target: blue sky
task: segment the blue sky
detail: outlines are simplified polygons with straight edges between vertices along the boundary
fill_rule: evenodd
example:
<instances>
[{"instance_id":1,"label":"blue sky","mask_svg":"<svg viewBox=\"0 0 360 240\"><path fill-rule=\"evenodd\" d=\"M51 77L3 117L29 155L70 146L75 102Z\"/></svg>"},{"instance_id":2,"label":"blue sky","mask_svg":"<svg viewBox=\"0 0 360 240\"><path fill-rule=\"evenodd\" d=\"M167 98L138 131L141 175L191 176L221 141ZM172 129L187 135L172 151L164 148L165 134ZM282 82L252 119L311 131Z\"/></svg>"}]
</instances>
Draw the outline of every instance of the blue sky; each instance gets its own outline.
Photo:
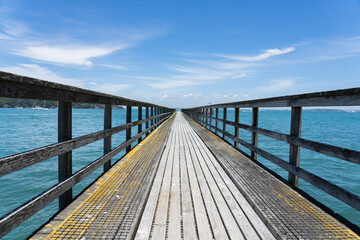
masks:
<instances>
[{"instance_id":1,"label":"blue sky","mask_svg":"<svg viewBox=\"0 0 360 240\"><path fill-rule=\"evenodd\" d=\"M223 102L236 101L291 94L356 87L360 87L360 2L355 0L253 1L57 1L0 1L0 70L80 87L173 107L184 107Z\"/></svg>"}]
</instances>

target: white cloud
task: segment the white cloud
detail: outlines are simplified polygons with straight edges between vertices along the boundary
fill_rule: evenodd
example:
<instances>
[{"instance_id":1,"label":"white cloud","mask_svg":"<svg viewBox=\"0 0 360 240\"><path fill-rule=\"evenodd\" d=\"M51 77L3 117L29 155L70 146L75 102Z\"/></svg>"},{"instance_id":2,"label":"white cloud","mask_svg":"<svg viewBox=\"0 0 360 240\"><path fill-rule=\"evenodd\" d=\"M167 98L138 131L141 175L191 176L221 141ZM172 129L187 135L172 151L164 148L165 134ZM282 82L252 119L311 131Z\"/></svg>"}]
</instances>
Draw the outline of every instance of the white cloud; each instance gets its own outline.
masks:
<instances>
[{"instance_id":1,"label":"white cloud","mask_svg":"<svg viewBox=\"0 0 360 240\"><path fill-rule=\"evenodd\" d=\"M121 65L107 64L100 64L100 66L113 69L122 70L127 70L129 69Z\"/></svg>"},{"instance_id":2,"label":"white cloud","mask_svg":"<svg viewBox=\"0 0 360 240\"><path fill-rule=\"evenodd\" d=\"M166 94L161 97L163 98L168 98L168 94L167 96Z\"/></svg>"},{"instance_id":3,"label":"white cloud","mask_svg":"<svg viewBox=\"0 0 360 240\"><path fill-rule=\"evenodd\" d=\"M295 80L293 79L279 79L275 80L272 80L270 81L270 85L261 87L260 89L263 91L270 92L277 92L289 89L293 87L295 82Z\"/></svg>"},{"instance_id":4,"label":"white cloud","mask_svg":"<svg viewBox=\"0 0 360 240\"><path fill-rule=\"evenodd\" d=\"M238 61L248 61L248 62L265 60L266 59L273 56L280 55L295 51L295 48L293 47L289 47L281 49L276 48L272 49L268 49L264 51L261 54L253 56L247 56L235 55L231 55L217 54L217 56L221 57Z\"/></svg>"},{"instance_id":5,"label":"white cloud","mask_svg":"<svg viewBox=\"0 0 360 240\"><path fill-rule=\"evenodd\" d=\"M132 87L128 84L115 84L109 83L101 84L93 82L90 82L91 87L93 90L105 93L112 94L117 94L121 92L130 88Z\"/></svg>"},{"instance_id":6,"label":"white cloud","mask_svg":"<svg viewBox=\"0 0 360 240\"><path fill-rule=\"evenodd\" d=\"M48 81L79 87L84 87L84 83L82 81L74 79L62 77L48 69L35 64L20 64L16 66L14 66L4 67L0 68L0 71L8 72L16 74L35 78Z\"/></svg>"},{"instance_id":7,"label":"white cloud","mask_svg":"<svg viewBox=\"0 0 360 240\"><path fill-rule=\"evenodd\" d=\"M26 57L33 59L55 63L66 64L82 65L87 66L91 66L92 62L88 59L106 55L110 54L122 48L123 47L111 47L89 46L73 46L30 46L23 49L15 50L11 53L18 55Z\"/></svg>"},{"instance_id":8,"label":"white cloud","mask_svg":"<svg viewBox=\"0 0 360 240\"><path fill-rule=\"evenodd\" d=\"M147 85L153 88L158 89L167 89L179 87L183 87L190 86L199 85L202 83L185 80L161 80L163 81L152 83L148 83Z\"/></svg>"}]
</instances>

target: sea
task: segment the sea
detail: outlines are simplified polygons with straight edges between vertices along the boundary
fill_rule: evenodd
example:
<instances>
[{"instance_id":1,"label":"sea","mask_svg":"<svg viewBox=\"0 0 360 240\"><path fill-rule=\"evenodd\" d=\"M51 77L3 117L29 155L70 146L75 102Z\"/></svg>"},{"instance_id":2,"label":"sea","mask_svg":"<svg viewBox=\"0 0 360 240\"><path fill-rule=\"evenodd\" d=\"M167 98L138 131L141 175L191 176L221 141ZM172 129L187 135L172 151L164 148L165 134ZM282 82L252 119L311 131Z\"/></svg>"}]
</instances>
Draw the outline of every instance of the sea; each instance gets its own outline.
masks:
<instances>
[{"instance_id":1,"label":"sea","mask_svg":"<svg viewBox=\"0 0 360 240\"><path fill-rule=\"evenodd\" d=\"M48 110L0 108L0 158L48 145L57 142L57 109ZM305 109L302 114L302 137L311 140L360 151L360 112L332 110L324 111ZM0 177L0 218L43 192L57 183L58 171L57 158L52 158L8 175ZM323 178L347 190L360 195L360 165L331 157L305 149L301 149L300 166L306 170ZM299 188L335 212L354 224L360 226L360 212L306 182L300 179ZM103 119L104 109L73 109L73 138L98 131L103 130ZM20 239L25 239L51 218L58 210L58 201L55 200L12 231L3 238L7 240ZM277 110L267 110L259 109L259 127L288 134L290 130L290 121L291 113L289 109ZM77 171L101 156L103 152L103 141L100 140L73 151L73 172ZM260 135L258 139L258 146L284 160L289 160L289 144ZM73 196L77 195L102 174L102 167L101 167L75 186L73 190ZM125 123L125 109L113 109L112 116L112 126L118 126ZM288 172L258 155L258 160L264 165L286 179ZM251 126L251 109L240 109L240 122ZM120 132L112 137L112 149L125 141L125 132ZM251 143L251 132L244 130L240 130L240 138ZM228 109L227 120L234 120L234 109ZM124 155L124 151L112 159L113 163L119 160ZM137 120L137 109L133 108L132 121ZM136 135L138 127L132 127L132 136ZM234 127L226 126L229 132L234 134ZM241 150L250 155L249 150L241 146ZM219 110L219 117L222 118L223 111Z\"/></svg>"}]
</instances>

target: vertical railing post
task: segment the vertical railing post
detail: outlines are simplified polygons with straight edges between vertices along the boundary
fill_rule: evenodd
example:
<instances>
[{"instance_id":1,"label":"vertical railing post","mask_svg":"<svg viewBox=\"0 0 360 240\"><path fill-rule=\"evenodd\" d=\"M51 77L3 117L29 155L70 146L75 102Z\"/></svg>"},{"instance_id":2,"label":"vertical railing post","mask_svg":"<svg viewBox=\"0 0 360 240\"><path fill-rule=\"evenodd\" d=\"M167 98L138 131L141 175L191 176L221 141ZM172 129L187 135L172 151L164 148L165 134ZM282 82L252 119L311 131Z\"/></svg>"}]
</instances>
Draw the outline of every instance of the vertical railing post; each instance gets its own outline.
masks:
<instances>
[{"instance_id":1,"label":"vertical railing post","mask_svg":"<svg viewBox=\"0 0 360 240\"><path fill-rule=\"evenodd\" d=\"M139 121L142 120L142 106L138 106L138 119ZM142 132L142 124L139 124L138 127L138 134ZM139 143L142 141L142 137L141 136L138 140L138 144Z\"/></svg>"},{"instance_id":2,"label":"vertical railing post","mask_svg":"<svg viewBox=\"0 0 360 240\"><path fill-rule=\"evenodd\" d=\"M112 105L110 104L105 104L104 111L104 130L109 129L112 127ZM104 147L103 149L104 155L110 152L111 150L111 136L104 138ZM110 160L106 162L103 166L103 171L105 172L109 170L111 166L111 158Z\"/></svg>"},{"instance_id":3,"label":"vertical railing post","mask_svg":"<svg viewBox=\"0 0 360 240\"><path fill-rule=\"evenodd\" d=\"M151 107L151 117L155 116L154 115L154 107ZM151 126L154 125L155 118L154 120L154 117L151 121ZM154 129L154 126L151 130L151 133Z\"/></svg>"},{"instance_id":4,"label":"vertical railing post","mask_svg":"<svg viewBox=\"0 0 360 240\"><path fill-rule=\"evenodd\" d=\"M129 106L129 104L126 108L126 122L127 124L131 122L132 118L132 106ZM130 140L131 138L131 127L127 129L126 130L126 141ZM131 149L131 145L129 145L126 149L126 153L129 153Z\"/></svg>"},{"instance_id":5,"label":"vertical railing post","mask_svg":"<svg viewBox=\"0 0 360 240\"><path fill-rule=\"evenodd\" d=\"M213 119L209 118L209 130L212 131L212 120ZM208 109L210 110L209 115L210 113L210 117L214 117L212 116L213 114L213 108Z\"/></svg>"},{"instance_id":6,"label":"vertical railing post","mask_svg":"<svg viewBox=\"0 0 360 240\"><path fill-rule=\"evenodd\" d=\"M254 107L253 109L252 107L252 127L257 128L258 126L258 114L259 110L258 107ZM252 139L251 144L257 147L258 143L258 135L257 130L256 132L252 132ZM251 157L253 160L257 160L257 153L255 151L251 151Z\"/></svg>"},{"instance_id":7,"label":"vertical railing post","mask_svg":"<svg viewBox=\"0 0 360 240\"><path fill-rule=\"evenodd\" d=\"M239 123L239 108L235 108L235 121L234 119L235 124ZM234 132L234 136L237 138L239 138L239 128L236 126L235 125ZM239 142L235 140L234 143L234 145L237 149L239 146Z\"/></svg>"},{"instance_id":8,"label":"vertical railing post","mask_svg":"<svg viewBox=\"0 0 360 240\"><path fill-rule=\"evenodd\" d=\"M215 134L218 135L218 120L215 120ZM220 109L216 108L215 113L215 118L218 119L219 113L218 109L219 110Z\"/></svg>"},{"instance_id":9,"label":"vertical railing post","mask_svg":"<svg viewBox=\"0 0 360 240\"><path fill-rule=\"evenodd\" d=\"M205 128L209 129L208 128L208 108L206 108L205 111Z\"/></svg>"},{"instance_id":10,"label":"vertical railing post","mask_svg":"<svg viewBox=\"0 0 360 240\"><path fill-rule=\"evenodd\" d=\"M226 129L226 125L224 121L223 123L223 137L222 137L225 141L226 139L226 134L225 136ZM227 108L223 108L223 120L225 121L227 118Z\"/></svg>"},{"instance_id":11,"label":"vertical railing post","mask_svg":"<svg viewBox=\"0 0 360 240\"><path fill-rule=\"evenodd\" d=\"M292 107L291 112L291 124L290 135L293 137L301 137L301 127L302 111L302 107ZM290 144L289 161L290 164L295 166L298 167L300 162L300 147L292 144ZM288 177L289 185L293 187L298 187L298 176L295 175L289 172Z\"/></svg>"},{"instance_id":12,"label":"vertical railing post","mask_svg":"<svg viewBox=\"0 0 360 240\"><path fill-rule=\"evenodd\" d=\"M149 118L149 107L146 107L146 112L145 114L146 116L145 115L146 119ZM145 127L146 129L149 128L149 122L148 120L145 124ZM147 137L149 134L149 130L146 134Z\"/></svg>"},{"instance_id":13,"label":"vertical railing post","mask_svg":"<svg viewBox=\"0 0 360 240\"><path fill-rule=\"evenodd\" d=\"M58 110L58 142L66 141L72 139L72 102L65 102L59 101ZM70 151L58 156L58 178L59 182L64 181L72 175L72 152ZM72 199L72 189L70 189L59 197L59 209L60 211L64 209L71 203Z\"/></svg>"}]
</instances>

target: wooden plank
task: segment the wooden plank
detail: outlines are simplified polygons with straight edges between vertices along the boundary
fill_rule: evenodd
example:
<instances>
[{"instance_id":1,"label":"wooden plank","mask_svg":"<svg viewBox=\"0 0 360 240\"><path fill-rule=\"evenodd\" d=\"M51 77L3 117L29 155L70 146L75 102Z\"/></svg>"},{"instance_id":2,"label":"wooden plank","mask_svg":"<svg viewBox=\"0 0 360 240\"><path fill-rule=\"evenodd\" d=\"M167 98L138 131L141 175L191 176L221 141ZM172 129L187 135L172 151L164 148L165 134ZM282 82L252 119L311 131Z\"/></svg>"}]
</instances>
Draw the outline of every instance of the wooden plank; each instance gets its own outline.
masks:
<instances>
[{"instance_id":1,"label":"wooden plank","mask_svg":"<svg viewBox=\"0 0 360 240\"><path fill-rule=\"evenodd\" d=\"M192 240L197 236L196 232L196 228L194 216L194 212L191 194L189 179L187 171L186 158L190 154L189 151L188 146L185 145L184 140L184 131L180 131L180 153L179 155L180 159L181 187L181 193L182 211L183 233L183 240ZM182 122L180 126L183 128L184 122Z\"/></svg>"},{"instance_id":2,"label":"wooden plank","mask_svg":"<svg viewBox=\"0 0 360 240\"><path fill-rule=\"evenodd\" d=\"M167 160L164 176L162 182L159 199L155 215L153 226L152 239L166 239L166 232L167 222L169 203L171 183L171 178L173 165L175 145L174 143L171 147ZM175 133L176 135L176 129L174 129ZM177 128L174 125L173 128Z\"/></svg>"},{"instance_id":3,"label":"wooden plank","mask_svg":"<svg viewBox=\"0 0 360 240\"><path fill-rule=\"evenodd\" d=\"M192 156L191 151L187 137L185 131L183 131L183 136L185 151L185 156L187 168L188 172L192 198L198 234L199 239L204 240L213 239L212 231L210 225L209 219L207 217L206 209L204 203L202 193L200 189L199 183L196 177L196 175L192 160Z\"/></svg>"},{"instance_id":4,"label":"wooden plank","mask_svg":"<svg viewBox=\"0 0 360 240\"><path fill-rule=\"evenodd\" d=\"M111 129L112 123L112 105L110 104L105 104L104 111L104 130L109 129ZM103 151L104 155L111 151L111 136L104 138L104 142L103 143L104 147ZM111 167L111 159L103 165L103 172L107 172Z\"/></svg>"},{"instance_id":5,"label":"wooden plank","mask_svg":"<svg viewBox=\"0 0 360 240\"><path fill-rule=\"evenodd\" d=\"M258 126L258 117L259 109L257 107L253 107L255 108L252 108L252 126L253 128L257 128ZM251 142L253 146L257 147L258 143L258 136L257 132L252 132L252 135ZM253 160L257 160L257 155L255 151L251 151L251 157Z\"/></svg>"},{"instance_id":6,"label":"wooden plank","mask_svg":"<svg viewBox=\"0 0 360 240\"><path fill-rule=\"evenodd\" d=\"M214 237L217 239L227 239L229 238L226 231L219 213L215 202L213 198L205 177L202 172L199 164L197 160L198 154L195 152L197 151L191 143L189 142L192 161L200 188L206 208L207 213L210 221L211 227L213 231ZM187 136L187 140L190 141L189 136L188 130L185 130ZM202 224L201 221L198 225Z\"/></svg>"},{"instance_id":7,"label":"wooden plank","mask_svg":"<svg viewBox=\"0 0 360 240\"><path fill-rule=\"evenodd\" d=\"M218 135L218 130L217 132L218 124L218 120L215 120L215 134ZM215 118L218 119L219 108L216 108L215 114Z\"/></svg>"},{"instance_id":8,"label":"wooden plank","mask_svg":"<svg viewBox=\"0 0 360 240\"><path fill-rule=\"evenodd\" d=\"M58 142L66 141L72 138L72 102L59 102L58 109ZM61 182L65 180L70 177L71 177L72 173L72 153L73 152L69 151L65 153L58 156L58 181ZM62 210L71 203L72 199L72 189L68 189L64 194L59 197L59 210Z\"/></svg>"},{"instance_id":9,"label":"wooden plank","mask_svg":"<svg viewBox=\"0 0 360 240\"><path fill-rule=\"evenodd\" d=\"M291 124L290 135L293 137L301 137L301 128L302 108L300 107L292 107L291 114ZM294 166L299 167L300 161L300 147L290 144L289 159L289 163ZM298 187L298 183L299 181L298 177L290 172L288 174L288 179L290 186L294 187Z\"/></svg>"},{"instance_id":10,"label":"wooden plank","mask_svg":"<svg viewBox=\"0 0 360 240\"><path fill-rule=\"evenodd\" d=\"M201 169L203 173L215 202L221 216L224 225L231 240L232 239L245 239L240 229L236 220L235 219L231 210L235 211L236 209L234 208L230 210L228 205L229 203L234 205L234 201L231 203L229 198L227 203L223 197L231 198L231 194L226 194L226 192L221 192L221 190L218 186L219 182L215 181L205 162L205 157L208 157L203 150L198 142L195 136L193 131L190 126L186 126L189 134L188 137L192 144L196 150L197 158L197 163ZM256 232L255 234L252 234L252 236L256 236ZM216 179L220 181L222 179Z\"/></svg>"},{"instance_id":11,"label":"wooden plank","mask_svg":"<svg viewBox=\"0 0 360 240\"><path fill-rule=\"evenodd\" d=\"M145 115L146 113L146 117L144 118L148 119L149 117L149 107L145 107L146 111ZM149 126L149 122L148 120L145 124L145 128L148 128ZM147 136L150 134L148 133L145 135Z\"/></svg>"},{"instance_id":12,"label":"wooden plank","mask_svg":"<svg viewBox=\"0 0 360 240\"><path fill-rule=\"evenodd\" d=\"M221 192L226 200L229 207L230 208L246 239L259 239L259 237L262 239L274 239L271 233L239 191L220 165L203 141L194 132L193 137L196 141L198 146L202 149L203 155L206 156L205 159L209 159L209 161L204 161L214 177L215 181L218 185Z\"/></svg>"},{"instance_id":13,"label":"wooden plank","mask_svg":"<svg viewBox=\"0 0 360 240\"><path fill-rule=\"evenodd\" d=\"M160 163L152 187L150 194L147 201L145 209L142 215L141 220L135 238L137 240L146 240L150 238L151 231L157 205L160 193L160 189L162 185L162 181L164 176L165 168L171 147L174 143L175 139L175 135L173 129L172 129L169 137L163 154L161 158Z\"/></svg>"},{"instance_id":14,"label":"wooden plank","mask_svg":"<svg viewBox=\"0 0 360 240\"><path fill-rule=\"evenodd\" d=\"M171 182L169 210L168 236L168 239L181 240L181 207L180 184L180 167L179 163L180 145L179 141L180 127L177 123L176 139L175 144L175 149L173 157L174 159L173 165Z\"/></svg>"}]
</instances>

